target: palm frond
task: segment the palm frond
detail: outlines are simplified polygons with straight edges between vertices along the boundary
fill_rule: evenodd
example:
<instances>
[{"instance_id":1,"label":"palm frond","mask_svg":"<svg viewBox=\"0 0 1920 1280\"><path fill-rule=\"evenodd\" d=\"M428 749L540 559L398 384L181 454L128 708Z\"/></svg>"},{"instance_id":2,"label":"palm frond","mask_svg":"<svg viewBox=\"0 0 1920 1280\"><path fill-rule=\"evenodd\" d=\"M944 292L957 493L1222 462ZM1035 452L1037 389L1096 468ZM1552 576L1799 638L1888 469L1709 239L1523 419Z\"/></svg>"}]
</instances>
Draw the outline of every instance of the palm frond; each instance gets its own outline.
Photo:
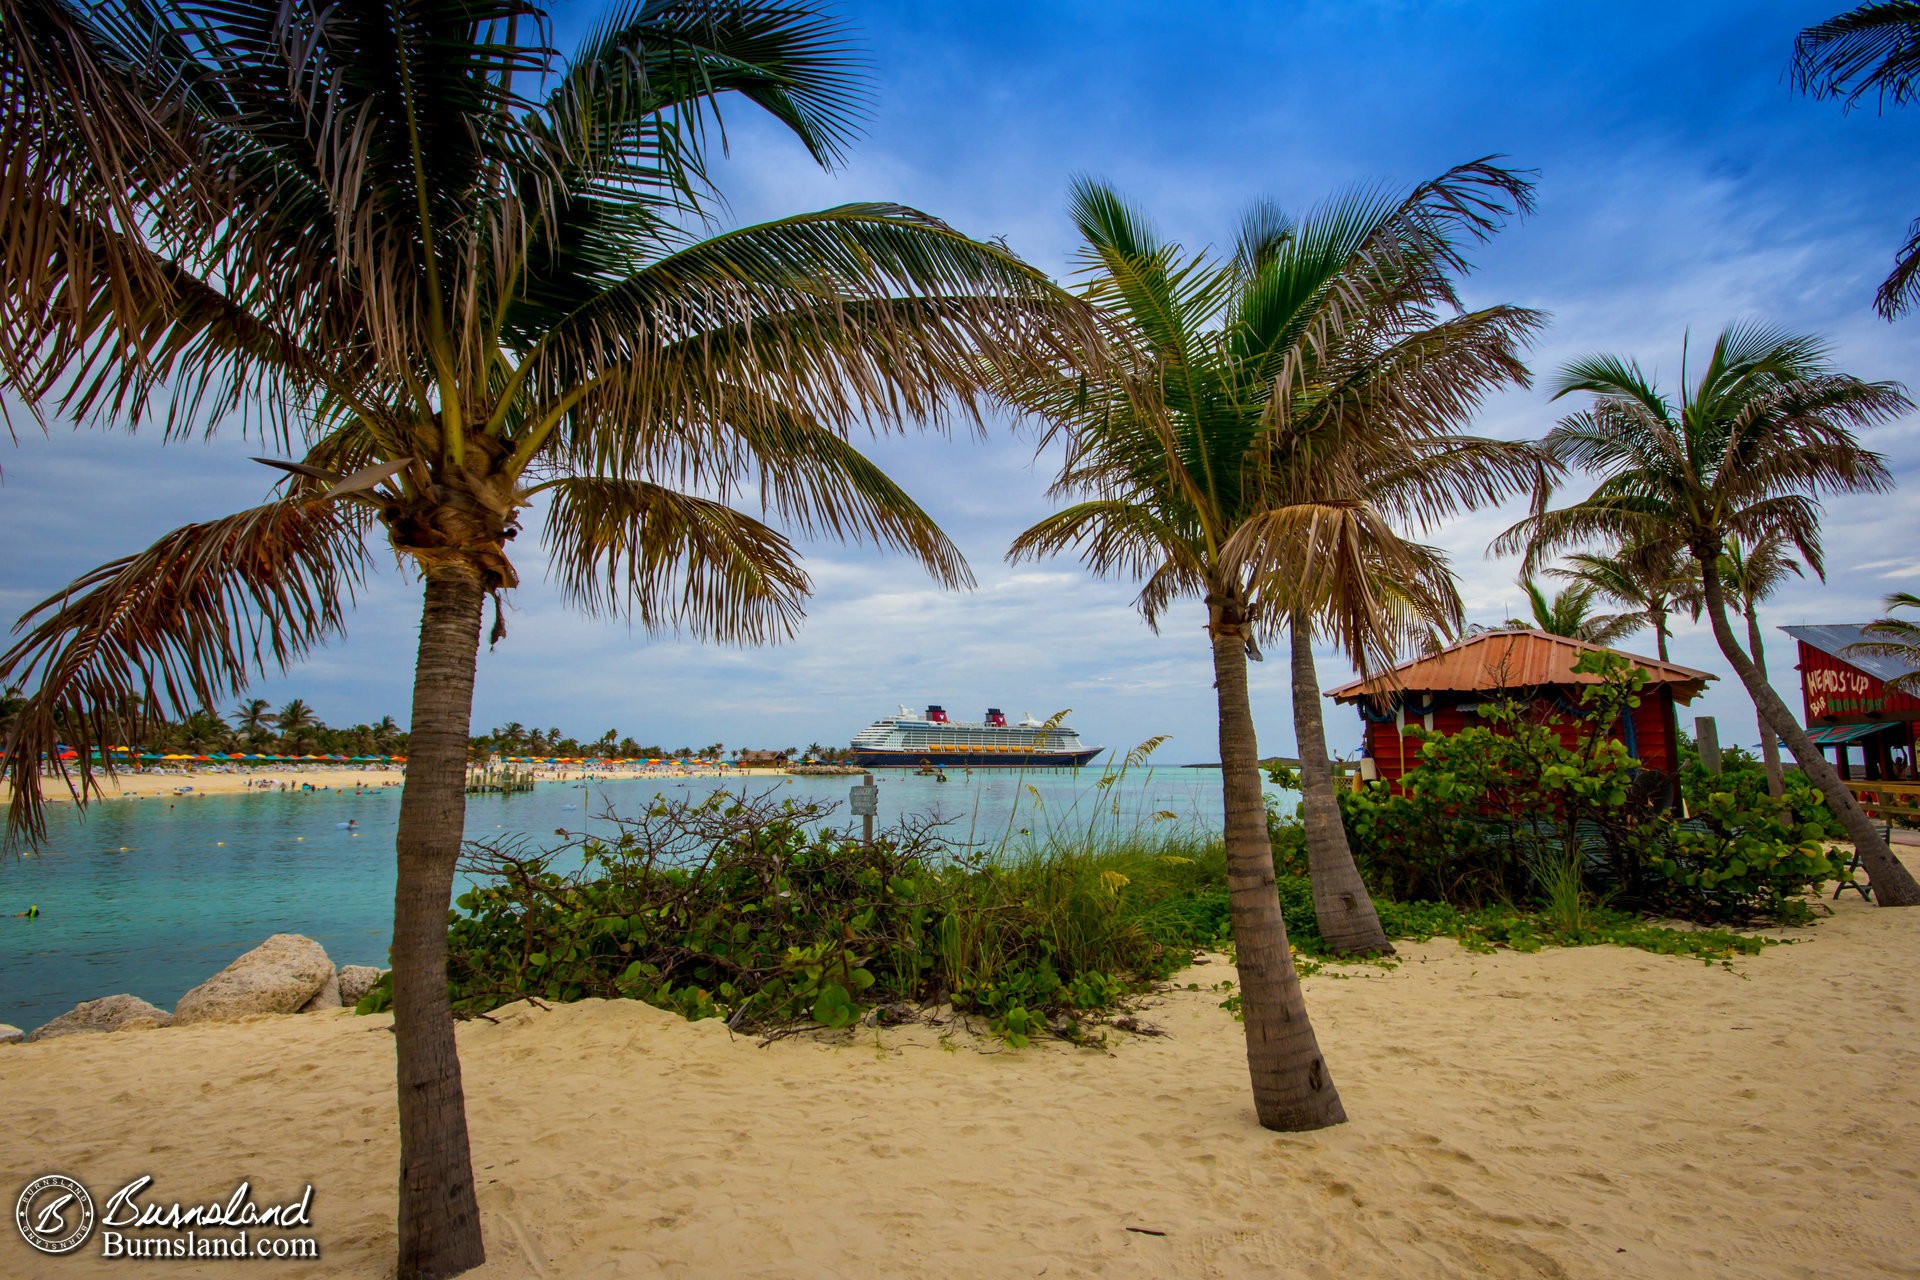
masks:
<instances>
[{"instance_id":1,"label":"palm frond","mask_svg":"<svg viewBox=\"0 0 1920 1280\"><path fill-rule=\"evenodd\" d=\"M774 529L721 504L642 481L597 477L568 477L547 482L541 489L552 496L544 529L554 574L568 599L589 612L629 617L648 630L677 630L726 643L756 644L789 637L801 619L810 583L791 544Z\"/></svg>"},{"instance_id":2,"label":"palm frond","mask_svg":"<svg viewBox=\"0 0 1920 1280\"><path fill-rule=\"evenodd\" d=\"M59 765L57 743L72 747L78 755L76 793L84 798L93 783L89 750L138 738L135 728L154 713L184 715L232 696L270 666L281 670L344 628L344 609L364 576L366 517L357 507L302 498L266 504L225 518L175 529L141 552L99 567L27 611L14 628L21 638L0 659L0 688L17 681L35 686L7 733L0 765L15 791L7 822L10 834L44 836L42 758Z\"/></svg>"}]
</instances>

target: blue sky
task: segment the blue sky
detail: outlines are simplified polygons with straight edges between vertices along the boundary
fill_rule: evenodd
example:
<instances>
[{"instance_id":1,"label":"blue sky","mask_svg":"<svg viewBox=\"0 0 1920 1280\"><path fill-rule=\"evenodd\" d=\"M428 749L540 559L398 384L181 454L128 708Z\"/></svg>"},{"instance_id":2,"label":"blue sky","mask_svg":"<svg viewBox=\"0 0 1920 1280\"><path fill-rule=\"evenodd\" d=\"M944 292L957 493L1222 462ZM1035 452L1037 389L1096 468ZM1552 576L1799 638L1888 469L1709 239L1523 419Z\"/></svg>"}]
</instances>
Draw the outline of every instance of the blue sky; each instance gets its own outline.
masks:
<instances>
[{"instance_id":1,"label":"blue sky","mask_svg":"<svg viewBox=\"0 0 1920 1280\"><path fill-rule=\"evenodd\" d=\"M897 199L1010 245L1049 272L1067 273L1074 243L1063 209L1069 177L1087 172L1109 180L1151 213L1165 234L1192 246L1225 242L1241 208L1260 196L1300 209L1356 183L1401 187L1490 152L1538 172L1538 212L1479 251L1465 300L1537 306L1554 317L1531 355L1537 375L1596 349L1634 354L1668 380L1677 374L1683 332L1705 341L1731 319L1755 319L1827 336L1846 370L1920 387L1915 320L1889 325L1871 314L1871 295L1919 202L1910 178L1920 111L1878 116L1790 95L1785 76L1793 33L1838 7L1827 3L1509 4L1343 3L958 5L851 3L844 8L875 64L875 112L848 166L829 175L743 108L728 113L729 156L717 168L736 223L857 199ZM1166 732L1168 761L1215 759L1211 675L1197 603L1153 636L1131 611L1132 586L1090 581L1072 561L1010 568L1000 558L1014 534L1047 512L1048 464L1014 422L997 421L985 440L912 437L871 448L955 537L981 582L973 593L942 593L908 567L856 548L808 546L816 593L801 635L783 646L739 651L650 636L568 614L527 549L506 642L481 658L475 725L521 720L594 737L609 726L666 745L836 745L897 703L939 702L970 719L989 704L1043 715L1068 706L1087 740L1120 747ZM31 430L0 448L0 619L10 619L76 574L177 524L255 502L270 479L238 439L162 447L155 438ZM1914 588L1920 434L1912 420L1873 433L1902 482L1901 492L1828 505L1829 582L1791 583L1765 614L1767 624L1867 620L1889 590ZM265 697L305 696L331 724L406 714L417 600L414 584L388 571L361 597L350 638L258 688ZM1520 609L1514 562L1488 560L1486 543L1516 512L1478 512L1431 535L1452 553L1471 620L1495 624ZM1752 712L1705 629L1681 627L1674 658L1726 676L1693 710L1719 716L1724 741L1753 741ZM1516 439L1541 434L1557 413L1538 392L1513 391L1488 402L1475 429ZM1285 663L1253 668L1254 703L1263 749L1292 749ZM1772 631L1775 680L1798 706L1789 642ZM1335 750L1357 746L1358 722L1342 710L1328 714ZM1349 668L1331 652L1320 655L1323 687L1342 682ZM563 34L587 8L563 11Z\"/></svg>"}]
</instances>

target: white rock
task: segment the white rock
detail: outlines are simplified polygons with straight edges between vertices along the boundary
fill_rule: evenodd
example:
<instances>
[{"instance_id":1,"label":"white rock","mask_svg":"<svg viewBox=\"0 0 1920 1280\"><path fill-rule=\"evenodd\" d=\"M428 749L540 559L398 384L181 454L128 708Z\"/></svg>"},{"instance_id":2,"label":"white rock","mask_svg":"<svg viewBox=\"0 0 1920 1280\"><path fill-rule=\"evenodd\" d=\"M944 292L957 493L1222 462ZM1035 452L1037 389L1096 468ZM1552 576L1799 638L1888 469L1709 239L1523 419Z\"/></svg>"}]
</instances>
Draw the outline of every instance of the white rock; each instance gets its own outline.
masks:
<instances>
[{"instance_id":1,"label":"white rock","mask_svg":"<svg viewBox=\"0 0 1920 1280\"><path fill-rule=\"evenodd\" d=\"M211 978L183 995L175 1008L175 1025L240 1018L261 1013L295 1013L325 988L334 975L334 967L319 943L299 935L277 934L241 956Z\"/></svg>"},{"instance_id":2,"label":"white rock","mask_svg":"<svg viewBox=\"0 0 1920 1280\"><path fill-rule=\"evenodd\" d=\"M379 980L385 971L370 966L348 965L340 968L338 975L341 1001L345 1007L353 1008Z\"/></svg>"},{"instance_id":3,"label":"white rock","mask_svg":"<svg viewBox=\"0 0 1920 1280\"><path fill-rule=\"evenodd\" d=\"M75 1008L33 1031L26 1039L36 1042L68 1035L146 1029L169 1025L170 1018L166 1011L130 994L121 994L79 1004Z\"/></svg>"},{"instance_id":4,"label":"white rock","mask_svg":"<svg viewBox=\"0 0 1920 1280\"><path fill-rule=\"evenodd\" d=\"M25 1034L20 1028L7 1024L0 1024L0 1044L22 1043L25 1039Z\"/></svg>"}]
</instances>

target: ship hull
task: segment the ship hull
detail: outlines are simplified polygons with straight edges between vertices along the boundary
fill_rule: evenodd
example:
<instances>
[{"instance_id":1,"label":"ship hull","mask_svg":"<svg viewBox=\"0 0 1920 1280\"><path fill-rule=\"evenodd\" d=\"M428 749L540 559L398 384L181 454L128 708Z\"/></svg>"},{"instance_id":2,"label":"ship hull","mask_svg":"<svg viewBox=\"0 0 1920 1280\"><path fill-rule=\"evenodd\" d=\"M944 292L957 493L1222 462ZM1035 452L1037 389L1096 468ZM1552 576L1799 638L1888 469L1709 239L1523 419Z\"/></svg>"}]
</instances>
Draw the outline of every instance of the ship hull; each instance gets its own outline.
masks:
<instances>
[{"instance_id":1,"label":"ship hull","mask_svg":"<svg viewBox=\"0 0 1920 1280\"><path fill-rule=\"evenodd\" d=\"M1005 769L1083 767L1095 758L1102 749L1094 748L1070 751L1054 751L1013 748L998 750L984 750L977 747L927 747L910 750L854 748L852 752L854 762L864 768L904 768L915 769L928 765L936 767L999 768Z\"/></svg>"}]
</instances>

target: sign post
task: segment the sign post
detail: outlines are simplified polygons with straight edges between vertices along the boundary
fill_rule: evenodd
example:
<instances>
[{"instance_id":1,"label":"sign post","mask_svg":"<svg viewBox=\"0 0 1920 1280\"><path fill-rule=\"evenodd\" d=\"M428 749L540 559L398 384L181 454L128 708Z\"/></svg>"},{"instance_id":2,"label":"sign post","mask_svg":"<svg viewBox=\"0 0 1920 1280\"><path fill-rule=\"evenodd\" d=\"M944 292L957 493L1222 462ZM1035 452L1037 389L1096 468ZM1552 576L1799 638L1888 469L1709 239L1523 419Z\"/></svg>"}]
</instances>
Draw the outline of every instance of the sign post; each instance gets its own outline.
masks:
<instances>
[{"instance_id":1,"label":"sign post","mask_svg":"<svg viewBox=\"0 0 1920 1280\"><path fill-rule=\"evenodd\" d=\"M874 825L877 812L877 788L871 772L864 772L862 782L851 788L850 793L851 813L863 819L863 842L870 846L874 838Z\"/></svg>"}]
</instances>

